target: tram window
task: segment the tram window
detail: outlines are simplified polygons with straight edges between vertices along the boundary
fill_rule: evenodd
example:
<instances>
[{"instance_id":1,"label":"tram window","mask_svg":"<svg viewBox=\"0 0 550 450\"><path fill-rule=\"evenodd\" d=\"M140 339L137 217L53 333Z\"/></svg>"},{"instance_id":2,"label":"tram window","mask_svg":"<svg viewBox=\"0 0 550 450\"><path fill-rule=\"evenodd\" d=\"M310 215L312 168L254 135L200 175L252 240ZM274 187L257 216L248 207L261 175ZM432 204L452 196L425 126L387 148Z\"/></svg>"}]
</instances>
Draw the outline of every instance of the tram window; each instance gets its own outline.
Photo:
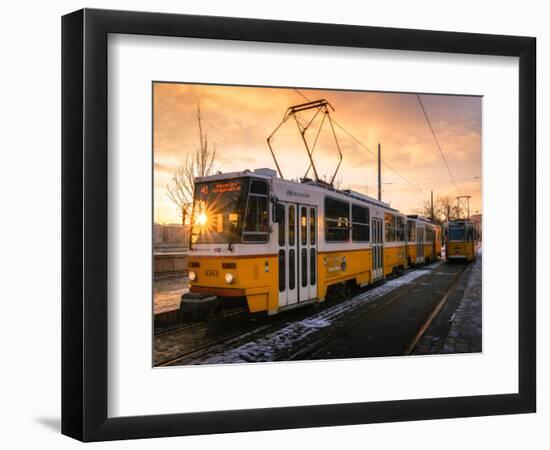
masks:
<instances>
[{"instance_id":1,"label":"tram window","mask_svg":"<svg viewBox=\"0 0 550 450\"><path fill-rule=\"evenodd\" d=\"M268 190L267 183L261 180L252 180L247 204L243 234L243 242L265 242L268 238L268 224L269 220L268 213L268 198L267 194Z\"/></svg>"},{"instance_id":2,"label":"tram window","mask_svg":"<svg viewBox=\"0 0 550 450\"><path fill-rule=\"evenodd\" d=\"M307 284L307 249L303 248L302 247L301 256L301 286L306 288Z\"/></svg>"},{"instance_id":3,"label":"tram window","mask_svg":"<svg viewBox=\"0 0 550 450\"><path fill-rule=\"evenodd\" d=\"M368 242L370 239L369 212L369 209L358 205L352 204L352 242Z\"/></svg>"},{"instance_id":4,"label":"tram window","mask_svg":"<svg viewBox=\"0 0 550 450\"><path fill-rule=\"evenodd\" d=\"M277 212L276 215L278 219L278 236L279 246L284 246L285 244L286 217L285 209L285 205L281 204L277 204L276 207Z\"/></svg>"},{"instance_id":5,"label":"tram window","mask_svg":"<svg viewBox=\"0 0 550 450\"><path fill-rule=\"evenodd\" d=\"M352 227L352 241L355 242L368 242L369 240L369 225L365 224L353 224Z\"/></svg>"},{"instance_id":6,"label":"tram window","mask_svg":"<svg viewBox=\"0 0 550 450\"><path fill-rule=\"evenodd\" d=\"M316 241L316 213L314 208L310 208L310 245L315 245Z\"/></svg>"},{"instance_id":7,"label":"tram window","mask_svg":"<svg viewBox=\"0 0 550 450\"><path fill-rule=\"evenodd\" d=\"M250 189L250 193L253 194L265 195L266 197L268 194L268 187L266 182L262 180L252 180Z\"/></svg>"},{"instance_id":8,"label":"tram window","mask_svg":"<svg viewBox=\"0 0 550 450\"><path fill-rule=\"evenodd\" d=\"M388 242L394 242L395 240L395 218L393 214L389 213L385 213L385 241Z\"/></svg>"},{"instance_id":9,"label":"tram window","mask_svg":"<svg viewBox=\"0 0 550 450\"><path fill-rule=\"evenodd\" d=\"M304 246L307 244L307 210L305 207L301 207L301 216L300 220L301 228L301 245Z\"/></svg>"},{"instance_id":10,"label":"tram window","mask_svg":"<svg viewBox=\"0 0 550 450\"><path fill-rule=\"evenodd\" d=\"M286 286L285 273L285 249L280 249L278 255L278 260L279 268L278 266L279 274L279 290L280 292L284 291Z\"/></svg>"},{"instance_id":11,"label":"tram window","mask_svg":"<svg viewBox=\"0 0 550 450\"><path fill-rule=\"evenodd\" d=\"M407 241L412 242L416 241L416 225L414 221L408 219L407 224Z\"/></svg>"},{"instance_id":12,"label":"tram window","mask_svg":"<svg viewBox=\"0 0 550 450\"><path fill-rule=\"evenodd\" d=\"M404 240L404 221L403 217L397 216L395 218L395 228L396 238L395 240L399 242L403 242Z\"/></svg>"},{"instance_id":13,"label":"tram window","mask_svg":"<svg viewBox=\"0 0 550 450\"><path fill-rule=\"evenodd\" d=\"M310 284L315 286L316 282L316 251L313 247L310 250Z\"/></svg>"},{"instance_id":14,"label":"tram window","mask_svg":"<svg viewBox=\"0 0 550 450\"><path fill-rule=\"evenodd\" d=\"M268 232L268 220L267 197L254 196L250 196L248 202L243 235L243 241L248 242L262 242L267 240Z\"/></svg>"},{"instance_id":15,"label":"tram window","mask_svg":"<svg viewBox=\"0 0 550 450\"><path fill-rule=\"evenodd\" d=\"M289 246L294 246L295 244L295 207L292 205L289 206L288 217L289 228L288 231L288 240Z\"/></svg>"},{"instance_id":16,"label":"tram window","mask_svg":"<svg viewBox=\"0 0 550 450\"><path fill-rule=\"evenodd\" d=\"M289 290L294 290L295 288L295 264L296 258L294 249L290 249L289 252L288 256L289 260L288 262L289 268Z\"/></svg>"},{"instance_id":17,"label":"tram window","mask_svg":"<svg viewBox=\"0 0 550 450\"><path fill-rule=\"evenodd\" d=\"M425 242L433 242L434 240L434 230L431 228L426 228L425 238Z\"/></svg>"},{"instance_id":18,"label":"tram window","mask_svg":"<svg viewBox=\"0 0 550 450\"><path fill-rule=\"evenodd\" d=\"M325 242L345 242L349 241L349 203L325 196L324 207L325 205Z\"/></svg>"},{"instance_id":19,"label":"tram window","mask_svg":"<svg viewBox=\"0 0 550 450\"><path fill-rule=\"evenodd\" d=\"M453 225L449 226L449 234L448 239L451 241L463 241L465 238L465 230L463 226L457 225Z\"/></svg>"}]
</instances>

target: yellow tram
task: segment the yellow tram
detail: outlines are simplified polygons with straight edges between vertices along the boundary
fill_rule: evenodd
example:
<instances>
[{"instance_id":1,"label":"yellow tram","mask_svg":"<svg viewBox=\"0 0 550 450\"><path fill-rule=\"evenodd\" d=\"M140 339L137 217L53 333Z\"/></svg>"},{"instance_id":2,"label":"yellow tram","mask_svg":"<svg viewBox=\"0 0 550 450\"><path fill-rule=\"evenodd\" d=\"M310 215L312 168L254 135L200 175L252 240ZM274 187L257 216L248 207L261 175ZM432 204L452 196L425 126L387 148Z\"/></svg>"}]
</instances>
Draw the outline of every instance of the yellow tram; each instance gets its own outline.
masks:
<instances>
[{"instance_id":1,"label":"yellow tram","mask_svg":"<svg viewBox=\"0 0 550 450\"><path fill-rule=\"evenodd\" d=\"M441 227L431 222L424 218L417 215L408 215L406 228L407 250L407 262L408 266L433 262L441 257Z\"/></svg>"},{"instance_id":2,"label":"yellow tram","mask_svg":"<svg viewBox=\"0 0 550 450\"><path fill-rule=\"evenodd\" d=\"M197 179L192 217L189 257L190 292L182 296L182 312L200 316L207 315L219 307L244 307L251 312L265 312L270 315L303 305L324 301L330 290L369 285L392 275L398 275L410 265L433 261L441 255L440 227L420 217L404 215L386 203L350 190L337 190L327 183L305 179L301 183L283 179L272 169L257 170L214 175Z\"/></svg>"},{"instance_id":3,"label":"yellow tram","mask_svg":"<svg viewBox=\"0 0 550 450\"><path fill-rule=\"evenodd\" d=\"M470 262L475 260L479 244L478 234L474 223L468 219L464 219L460 220L452 220L447 223L445 241L446 242L445 253L447 261L461 261Z\"/></svg>"}]
</instances>

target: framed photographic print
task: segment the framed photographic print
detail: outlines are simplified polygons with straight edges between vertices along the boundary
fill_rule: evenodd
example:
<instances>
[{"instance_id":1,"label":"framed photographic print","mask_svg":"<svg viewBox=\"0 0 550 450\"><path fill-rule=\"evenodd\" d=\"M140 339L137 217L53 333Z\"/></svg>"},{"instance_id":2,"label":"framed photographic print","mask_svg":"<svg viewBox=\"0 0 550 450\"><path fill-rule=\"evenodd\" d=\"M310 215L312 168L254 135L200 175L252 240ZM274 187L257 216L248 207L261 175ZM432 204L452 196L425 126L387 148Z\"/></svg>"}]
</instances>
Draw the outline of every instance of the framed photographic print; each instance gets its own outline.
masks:
<instances>
[{"instance_id":1,"label":"framed photographic print","mask_svg":"<svg viewBox=\"0 0 550 450\"><path fill-rule=\"evenodd\" d=\"M535 318L535 135L535 38L523 37L86 9L62 17L63 168L62 433L84 441L107 440L534 412L536 403Z\"/></svg>"}]
</instances>

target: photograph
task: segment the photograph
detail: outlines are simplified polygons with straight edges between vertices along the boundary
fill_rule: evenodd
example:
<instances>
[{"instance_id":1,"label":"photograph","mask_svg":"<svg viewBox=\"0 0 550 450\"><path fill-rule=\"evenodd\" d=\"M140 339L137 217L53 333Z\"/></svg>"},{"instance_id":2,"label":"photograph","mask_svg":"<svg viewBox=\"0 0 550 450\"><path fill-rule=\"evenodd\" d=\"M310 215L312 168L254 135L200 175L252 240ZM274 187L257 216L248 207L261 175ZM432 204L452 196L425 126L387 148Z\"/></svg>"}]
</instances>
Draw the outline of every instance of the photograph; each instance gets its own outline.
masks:
<instances>
[{"instance_id":1,"label":"photograph","mask_svg":"<svg viewBox=\"0 0 550 450\"><path fill-rule=\"evenodd\" d=\"M152 295L153 367L419 356L444 357L449 354L482 352L482 245L483 235L482 160L483 96L413 92L359 91L280 86L248 86L152 81L152 164L153 216L152 231L153 290Z\"/></svg>"}]
</instances>

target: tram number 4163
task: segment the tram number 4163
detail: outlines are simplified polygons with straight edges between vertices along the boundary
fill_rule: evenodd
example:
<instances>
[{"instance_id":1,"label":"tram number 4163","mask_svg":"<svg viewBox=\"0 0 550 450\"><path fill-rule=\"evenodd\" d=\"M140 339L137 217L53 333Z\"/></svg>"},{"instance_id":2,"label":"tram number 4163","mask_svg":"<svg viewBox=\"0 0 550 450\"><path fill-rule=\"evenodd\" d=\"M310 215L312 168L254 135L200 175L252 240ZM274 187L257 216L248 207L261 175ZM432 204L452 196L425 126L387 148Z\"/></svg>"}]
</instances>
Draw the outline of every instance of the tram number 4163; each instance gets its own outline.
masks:
<instances>
[{"instance_id":1,"label":"tram number 4163","mask_svg":"<svg viewBox=\"0 0 550 450\"><path fill-rule=\"evenodd\" d=\"M218 270L214 269L208 269L204 271L206 276L216 277L220 274L218 274Z\"/></svg>"}]
</instances>

